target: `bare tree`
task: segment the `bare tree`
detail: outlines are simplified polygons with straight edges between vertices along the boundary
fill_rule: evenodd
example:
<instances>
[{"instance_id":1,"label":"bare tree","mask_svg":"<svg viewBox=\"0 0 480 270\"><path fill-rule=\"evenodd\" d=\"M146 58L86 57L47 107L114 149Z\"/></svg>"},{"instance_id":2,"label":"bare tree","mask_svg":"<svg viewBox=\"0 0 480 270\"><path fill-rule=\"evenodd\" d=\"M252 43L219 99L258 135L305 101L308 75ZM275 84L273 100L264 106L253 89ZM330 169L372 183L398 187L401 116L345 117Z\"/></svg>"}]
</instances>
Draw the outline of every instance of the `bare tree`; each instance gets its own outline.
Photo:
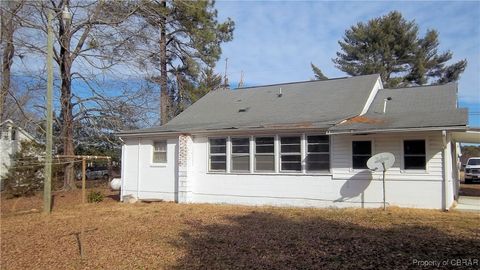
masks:
<instances>
[{"instance_id":1,"label":"bare tree","mask_svg":"<svg viewBox=\"0 0 480 270\"><path fill-rule=\"evenodd\" d=\"M89 118L93 119L105 114L108 110L122 108L111 104L118 102L136 106L126 98L119 98L120 95L128 96L132 94L124 92L119 95L111 91L107 93L103 91L100 83L106 73L114 72L114 66L124 61L124 54L128 52L128 45L129 39L122 34L122 25L134 11L122 2L53 0L49 1L27 2L28 7L34 16L19 18L24 29L17 42L30 54L46 55L44 42L47 29L47 16L50 11L55 15L55 22L54 27L56 43L54 47L54 59L59 68L60 106L59 122L60 128L61 150L64 155L74 155L75 151L74 133L75 127L79 127ZM68 163L65 167L64 182L64 189L75 189L73 165ZM66 21L59 16L66 8L72 10L72 21ZM73 90L72 83L75 79L79 81ZM98 127L99 132L104 131L108 127Z\"/></svg>"}]
</instances>

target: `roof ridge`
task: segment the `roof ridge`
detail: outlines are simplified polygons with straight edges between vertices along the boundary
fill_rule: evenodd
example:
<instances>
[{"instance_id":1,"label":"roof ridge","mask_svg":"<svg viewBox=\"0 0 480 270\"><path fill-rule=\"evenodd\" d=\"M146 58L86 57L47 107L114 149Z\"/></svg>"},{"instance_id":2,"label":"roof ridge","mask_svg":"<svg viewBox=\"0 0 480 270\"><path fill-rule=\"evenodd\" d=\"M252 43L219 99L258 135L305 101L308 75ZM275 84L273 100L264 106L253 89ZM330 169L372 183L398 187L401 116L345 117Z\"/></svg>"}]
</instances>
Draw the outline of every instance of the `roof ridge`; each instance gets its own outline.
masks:
<instances>
[{"instance_id":1,"label":"roof ridge","mask_svg":"<svg viewBox=\"0 0 480 270\"><path fill-rule=\"evenodd\" d=\"M406 89L419 88L423 88L436 87L450 85L455 85L458 83L456 82L446 82L448 83L438 84L428 85L424 85L408 86L402 87L384 88L379 90L393 90Z\"/></svg>"},{"instance_id":2,"label":"roof ridge","mask_svg":"<svg viewBox=\"0 0 480 270\"><path fill-rule=\"evenodd\" d=\"M368 76L379 76L379 74L375 73L373 74L362 75L347 77L349 76L341 77L331 78L323 80L308 80L291 82L281 83L270 84L254 86L249 86L232 89L233 90L238 90L254 88L269 87L273 86L286 85L297 84L302 83L321 82L338 80L347 79L351 79Z\"/></svg>"}]
</instances>

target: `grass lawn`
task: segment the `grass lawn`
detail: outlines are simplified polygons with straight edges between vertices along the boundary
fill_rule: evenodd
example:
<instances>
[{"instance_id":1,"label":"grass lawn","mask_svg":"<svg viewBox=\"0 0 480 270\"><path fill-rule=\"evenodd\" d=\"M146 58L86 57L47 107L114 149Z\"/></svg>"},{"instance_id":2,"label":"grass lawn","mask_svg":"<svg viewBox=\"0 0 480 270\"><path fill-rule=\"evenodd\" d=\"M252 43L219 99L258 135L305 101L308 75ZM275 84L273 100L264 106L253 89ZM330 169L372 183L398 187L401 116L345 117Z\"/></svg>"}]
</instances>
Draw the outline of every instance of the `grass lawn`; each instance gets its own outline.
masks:
<instances>
[{"instance_id":1,"label":"grass lawn","mask_svg":"<svg viewBox=\"0 0 480 270\"><path fill-rule=\"evenodd\" d=\"M295 269L432 269L436 267L422 267L418 261L448 262L447 266L454 269L479 269L480 265L469 265L480 258L480 218L479 214L391 208L386 212L376 209L333 209L250 207L243 206L161 203L124 204L116 202L112 193L102 203L79 207L80 192L55 194L55 211L48 217L29 209L41 207L41 197L16 200L1 199L1 269L186 269ZM83 225L86 230L84 237L80 239L85 252L85 258L80 260L77 236ZM462 262L452 259L469 259Z\"/></svg>"}]
</instances>

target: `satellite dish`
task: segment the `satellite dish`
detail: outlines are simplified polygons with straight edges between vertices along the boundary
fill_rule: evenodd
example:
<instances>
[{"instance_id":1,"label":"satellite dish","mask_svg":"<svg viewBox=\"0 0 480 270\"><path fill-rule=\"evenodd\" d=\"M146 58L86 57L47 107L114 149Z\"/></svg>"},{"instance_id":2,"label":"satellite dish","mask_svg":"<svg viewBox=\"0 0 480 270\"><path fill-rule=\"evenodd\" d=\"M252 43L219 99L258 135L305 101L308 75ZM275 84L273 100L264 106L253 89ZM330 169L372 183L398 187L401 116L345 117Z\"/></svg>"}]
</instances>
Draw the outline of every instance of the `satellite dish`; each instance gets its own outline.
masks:
<instances>
[{"instance_id":1,"label":"satellite dish","mask_svg":"<svg viewBox=\"0 0 480 270\"><path fill-rule=\"evenodd\" d=\"M382 181L383 183L383 209L385 212L386 208L386 200L385 189L386 191L385 182L385 175L387 170L392 167L395 161L395 158L393 154L388 152L384 152L375 155L368 159L367 163L367 167L372 170L375 171L382 171L383 173Z\"/></svg>"},{"instance_id":2,"label":"satellite dish","mask_svg":"<svg viewBox=\"0 0 480 270\"><path fill-rule=\"evenodd\" d=\"M395 158L393 154L388 152L384 152L375 155L368 159L367 163L367 167L371 170L376 171L385 171L393 166L394 162L395 162Z\"/></svg>"}]
</instances>

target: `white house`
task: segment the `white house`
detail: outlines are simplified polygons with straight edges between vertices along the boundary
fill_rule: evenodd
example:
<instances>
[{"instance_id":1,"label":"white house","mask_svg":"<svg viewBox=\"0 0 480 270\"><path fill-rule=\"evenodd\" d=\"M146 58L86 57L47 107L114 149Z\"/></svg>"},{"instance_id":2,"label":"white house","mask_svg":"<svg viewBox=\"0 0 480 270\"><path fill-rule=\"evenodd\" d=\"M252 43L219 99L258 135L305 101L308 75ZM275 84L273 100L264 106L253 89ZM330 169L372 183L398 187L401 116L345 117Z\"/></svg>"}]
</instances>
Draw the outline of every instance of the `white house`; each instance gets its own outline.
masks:
<instances>
[{"instance_id":1,"label":"white house","mask_svg":"<svg viewBox=\"0 0 480 270\"><path fill-rule=\"evenodd\" d=\"M29 141L34 140L33 136L23 129L14 124L12 120L8 119L0 123L1 136L0 139L0 180L6 173L11 164L11 155L15 153L20 150L21 145L20 141Z\"/></svg>"},{"instance_id":2,"label":"white house","mask_svg":"<svg viewBox=\"0 0 480 270\"><path fill-rule=\"evenodd\" d=\"M367 159L378 152L392 152L396 158L395 165L386 173L386 202L392 206L445 209L450 208L458 193L455 138L467 131L467 110L457 108L457 85L453 83L444 85L391 89L383 89L379 75L362 76L318 81L310 81L226 90L212 91L164 126L118 133L124 142L122 150L122 180L121 197L129 196L142 200L163 200L184 203L215 203L327 207L379 207L383 203L381 172L372 172L365 167Z\"/></svg>"}]
</instances>

